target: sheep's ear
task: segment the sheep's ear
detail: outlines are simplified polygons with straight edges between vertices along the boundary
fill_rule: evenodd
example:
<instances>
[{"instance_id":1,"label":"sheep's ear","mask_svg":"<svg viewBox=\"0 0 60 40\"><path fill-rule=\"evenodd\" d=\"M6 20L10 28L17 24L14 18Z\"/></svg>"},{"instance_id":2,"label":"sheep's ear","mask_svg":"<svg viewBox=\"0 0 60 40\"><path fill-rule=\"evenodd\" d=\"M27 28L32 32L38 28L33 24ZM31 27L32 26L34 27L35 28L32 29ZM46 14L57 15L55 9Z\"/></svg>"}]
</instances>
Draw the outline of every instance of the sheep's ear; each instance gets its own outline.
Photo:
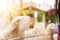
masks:
<instances>
[{"instance_id":1,"label":"sheep's ear","mask_svg":"<svg viewBox=\"0 0 60 40\"><path fill-rule=\"evenodd\" d=\"M19 25L20 20L18 20L14 22L14 25Z\"/></svg>"},{"instance_id":2,"label":"sheep's ear","mask_svg":"<svg viewBox=\"0 0 60 40\"><path fill-rule=\"evenodd\" d=\"M18 23L22 20L18 19L13 19L11 22L11 24Z\"/></svg>"}]
</instances>

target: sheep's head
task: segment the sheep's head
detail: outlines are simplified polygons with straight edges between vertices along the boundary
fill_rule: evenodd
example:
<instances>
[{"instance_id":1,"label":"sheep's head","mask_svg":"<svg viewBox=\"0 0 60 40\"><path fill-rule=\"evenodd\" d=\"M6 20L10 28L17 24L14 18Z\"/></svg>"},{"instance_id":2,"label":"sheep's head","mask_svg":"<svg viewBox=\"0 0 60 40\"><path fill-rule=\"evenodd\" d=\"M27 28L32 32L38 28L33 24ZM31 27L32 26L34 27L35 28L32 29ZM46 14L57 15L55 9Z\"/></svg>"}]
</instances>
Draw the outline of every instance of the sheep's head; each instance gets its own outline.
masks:
<instances>
[{"instance_id":1,"label":"sheep's head","mask_svg":"<svg viewBox=\"0 0 60 40\"><path fill-rule=\"evenodd\" d=\"M32 18L28 16L18 16L14 18L11 23L15 26L19 26L21 30L22 29L23 31L23 29L30 28L32 25L33 27L34 21L33 23L33 18Z\"/></svg>"},{"instance_id":2,"label":"sheep's head","mask_svg":"<svg viewBox=\"0 0 60 40\"><path fill-rule=\"evenodd\" d=\"M25 30L26 28L30 28L30 26L32 26L33 25L33 19L30 17L29 16L18 16L16 17L11 21L11 25L16 28L12 31L12 37L16 38L21 36L22 37L22 34L21 33L23 33L23 30ZM22 32L21 32L22 31Z\"/></svg>"}]
</instances>

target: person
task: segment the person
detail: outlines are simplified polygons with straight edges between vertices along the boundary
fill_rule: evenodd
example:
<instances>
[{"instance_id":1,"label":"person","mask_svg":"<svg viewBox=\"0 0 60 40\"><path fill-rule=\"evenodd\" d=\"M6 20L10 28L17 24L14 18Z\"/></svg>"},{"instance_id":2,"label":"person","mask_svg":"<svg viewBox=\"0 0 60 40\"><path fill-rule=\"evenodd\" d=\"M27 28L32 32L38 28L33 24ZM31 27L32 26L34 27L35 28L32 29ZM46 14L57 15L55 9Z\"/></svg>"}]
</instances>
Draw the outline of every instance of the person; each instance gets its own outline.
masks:
<instances>
[{"instance_id":1,"label":"person","mask_svg":"<svg viewBox=\"0 0 60 40\"><path fill-rule=\"evenodd\" d=\"M60 22L58 25L58 40L60 40Z\"/></svg>"}]
</instances>

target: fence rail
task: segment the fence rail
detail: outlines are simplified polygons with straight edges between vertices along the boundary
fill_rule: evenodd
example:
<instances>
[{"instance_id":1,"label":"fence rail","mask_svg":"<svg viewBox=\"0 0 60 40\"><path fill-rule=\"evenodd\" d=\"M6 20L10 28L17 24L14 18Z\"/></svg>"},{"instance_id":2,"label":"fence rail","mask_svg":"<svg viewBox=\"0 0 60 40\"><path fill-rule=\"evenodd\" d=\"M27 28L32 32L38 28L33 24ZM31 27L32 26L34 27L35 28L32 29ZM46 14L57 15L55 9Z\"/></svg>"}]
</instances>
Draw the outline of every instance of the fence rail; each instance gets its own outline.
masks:
<instances>
[{"instance_id":1,"label":"fence rail","mask_svg":"<svg viewBox=\"0 0 60 40\"><path fill-rule=\"evenodd\" d=\"M21 37L17 38L13 38L9 40L51 40L51 34L41 34L43 35L39 34L41 35L36 35L30 36L26 36L22 38Z\"/></svg>"}]
</instances>

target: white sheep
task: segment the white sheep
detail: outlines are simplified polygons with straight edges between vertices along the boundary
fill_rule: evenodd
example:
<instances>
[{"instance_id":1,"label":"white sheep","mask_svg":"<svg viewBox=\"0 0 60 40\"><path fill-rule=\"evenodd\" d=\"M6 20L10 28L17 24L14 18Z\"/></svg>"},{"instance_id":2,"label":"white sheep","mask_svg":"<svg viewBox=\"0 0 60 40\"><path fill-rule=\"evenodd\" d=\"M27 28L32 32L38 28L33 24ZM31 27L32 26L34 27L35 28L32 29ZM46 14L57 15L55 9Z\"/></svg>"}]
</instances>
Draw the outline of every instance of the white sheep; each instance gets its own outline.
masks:
<instances>
[{"instance_id":1,"label":"white sheep","mask_svg":"<svg viewBox=\"0 0 60 40\"><path fill-rule=\"evenodd\" d=\"M16 27L11 33L12 37L15 38L23 37L24 35L24 33L25 29L26 29L32 26L34 22L33 23L33 18L32 18L28 16L19 16L15 17L12 21L12 25L14 23L15 28Z\"/></svg>"},{"instance_id":2,"label":"white sheep","mask_svg":"<svg viewBox=\"0 0 60 40\"><path fill-rule=\"evenodd\" d=\"M25 34L25 36L29 36L38 35L50 34L53 33L53 29L54 30L56 25L54 23L48 24L46 28L45 27L45 22L40 22L39 24L39 22L35 24L34 28L27 31L26 29Z\"/></svg>"},{"instance_id":3,"label":"white sheep","mask_svg":"<svg viewBox=\"0 0 60 40\"><path fill-rule=\"evenodd\" d=\"M29 28L33 24L33 19L30 17L29 16L18 16L14 18L13 20L11 21L11 24L8 25L8 26L5 28L6 29L0 30L0 39L5 39L6 40L8 34L9 35L11 33L12 36L11 37L16 37L17 38L19 36L19 37L22 37L22 35L20 35L24 33L24 31L26 28ZM15 35L16 34L16 35ZM15 35L15 36L14 35Z\"/></svg>"},{"instance_id":4,"label":"white sheep","mask_svg":"<svg viewBox=\"0 0 60 40\"><path fill-rule=\"evenodd\" d=\"M25 36L30 38L27 38L25 40L51 40L52 39L53 40L53 34L54 32L53 31L54 31L54 28L55 30L57 29L55 29L56 27L55 28L56 24L53 23L48 24L47 27L45 27L45 23L40 22L40 23L37 23L35 25L34 28L27 31L27 30L25 31ZM41 35L41 36L40 36ZM31 37L32 36L32 37ZM31 37L31 38L30 37Z\"/></svg>"},{"instance_id":5,"label":"white sheep","mask_svg":"<svg viewBox=\"0 0 60 40\"><path fill-rule=\"evenodd\" d=\"M37 22L36 24L35 22L34 28L27 31L26 29L24 33L25 35L26 36L31 36L40 35L44 34L45 27L45 23L43 22Z\"/></svg>"}]
</instances>

